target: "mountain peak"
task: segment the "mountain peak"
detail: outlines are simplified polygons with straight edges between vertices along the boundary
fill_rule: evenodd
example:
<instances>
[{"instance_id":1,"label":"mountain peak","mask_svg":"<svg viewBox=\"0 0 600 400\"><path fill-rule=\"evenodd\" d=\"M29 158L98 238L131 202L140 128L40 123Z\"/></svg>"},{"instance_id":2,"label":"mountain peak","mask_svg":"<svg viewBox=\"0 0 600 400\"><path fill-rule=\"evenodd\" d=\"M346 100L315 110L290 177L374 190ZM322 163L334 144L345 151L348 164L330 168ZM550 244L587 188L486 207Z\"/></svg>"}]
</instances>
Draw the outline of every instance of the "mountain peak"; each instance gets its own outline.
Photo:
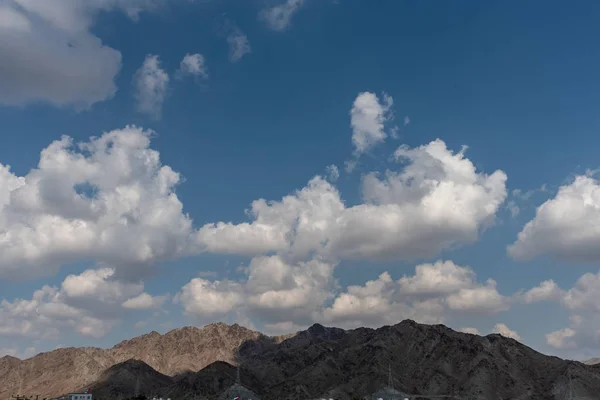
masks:
<instances>
[{"instance_id":1,"label":"mountain peak","mask_svg":"<svg viewBox=\"0 0 600 400\"><path fill-rule=\"evenodd\" d=\"M310 333L317 334L325 332L327 328L324 326L318 323L316 323L314 324L308 328L308 330Z\"/></svg>"},{"instance_id":2,"label":"mountain peak","mask_svg":"<svg viewBox=\"0 0 600 400\"><path fill-rule=\"evenodd\" d=\"M22 360L16 357L10 355L6 355L2 357L0 357L0 361L11 362L18 362L22 361Z\"/></svg>"},{"instance_id":3,"label":"mountain peak","mask_svg":"<svg viewBox=\"0 0 600 400\"><path fill-rule=\"evenodd\" d=\"M316 323L287 340L277 340L236 324L214 323L201 328L191 326L175 329L163 335L153 332L133 338L107 350L96 348L74 348L55 350L23 361L9 356L0 359L0 396L6 397L18 390L22 381L24 391L34 391L44 397L52 397L88 386L101 398L133 397L136 393L166 398L186 398L195 393L212 398L232 387L230 394L241 389L233 384L238 381L265 399L295 399L299 397L314 398L326 392L337 398L361 397L375 393L387 385L389 366L399 390L410 388L410 392L462 397L491 393L503 398L514 398L526 393L534 393L541 398L557 398L553 393L562 392L567 361L543 355L516 341L505 339L499 335L477 336L458 333L442 325L419 324L412 320L405 320L392 326L346 330ZM592 396L600 390L599 367L573 363L570 373L573 378L574 396ZM420 371L415 376L401 371ZM435 389L430 386L431 381L436 381Z\"/></svg>"}]
</instances>

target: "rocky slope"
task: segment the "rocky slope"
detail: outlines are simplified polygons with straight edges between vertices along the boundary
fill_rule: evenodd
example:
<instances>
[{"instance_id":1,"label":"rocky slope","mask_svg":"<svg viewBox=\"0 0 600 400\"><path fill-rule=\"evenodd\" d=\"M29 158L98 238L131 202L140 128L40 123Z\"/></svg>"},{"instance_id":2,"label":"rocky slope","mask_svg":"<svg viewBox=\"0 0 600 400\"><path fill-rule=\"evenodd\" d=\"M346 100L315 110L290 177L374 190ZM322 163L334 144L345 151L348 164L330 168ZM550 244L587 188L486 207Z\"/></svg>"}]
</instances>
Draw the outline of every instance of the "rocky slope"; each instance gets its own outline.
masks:
<instances>
[{"instance_id":1,"label":"rocky slope","mask_svg":"<svg viewBox=\"0 0 600 400\"><path fill-rule=\"evenodd\" d=\"M195 373L189 372L175 377L176 383L165 390L164 397L169 397L173 399L178 399L193 398L197 394L201 394L208 398L215 398L236 383L238 372L236 366L220 361L218 361ZM256 393L264 392L266 388L263 387L261 383L251 372L244 368L240 367L239 374L240 384Z\"/></svg>"},{"instance_id":2,"label":"rocky slope","mask_svg":"<svg viewBox=\"0 0 600 400\"><path fill-rule=\"evenodd\" d=\"M477 399L563 399L571 389L575 397L600 398L600 365L588 365L543 355L514 340L494 334L485 337L456 332L442 325L422 325L408 320L395 325L374 329L361 328L349 331L317 325L288 338L271 338L236 325L215 324L202 328L181 328L162 335L154 332L123 342L111 349L61 349L23 361L6 357L0 360L0 395L8 396L23 382L23 392L32 394L57 395L90 385L100 398L119 398L136 392L169 396L174 399L187 398L213 398L235 382L236 368L232 365L239 365L242 384L266 399L307 399L325 396L346 399L368 395L386 386L390 367L396 390L409 395L441 395Z\"/></svg>"},{"instance_id":3,"label":"rocky slope","mask_svg":"<svg viewBox=\"0 0 600 400\"><path fill-rule=\"evenodd\" d=\"M47 396L55 396L78 389L99 379L104 371L116 364L132 359L141 360L160 373L171 376L187 371L197 371L218 360L235 363L237 349L244 341L260 339L263 335L235 324L230 326L222 323L215 323L202 328L190 327L175 329L163 335L153 332L122 342L110 349L88 348L64 348L40 354L32 358L22 361L12 357L4 357L0 359L0 398L7 398L12 394L20 393Z\"/></svg>"},{"instance_id":4,"label":"rocky slope","mask_svg":"<svg viewBox=\"0 0 600 400\"><path fill-rule=\"evenodd\" d=\"M600 366L590 366L543 355L514 340L495 334L484 337L456 332L442 325L421 325L409 320L398 324L374 330L364 328L348 331L316 325L277 346L257 351L250 342L240 349L241 364L253 372L269 389L269 396L290 400L307 392L314 398L333 392L340 398L360 397L374 392L386 385L388 378L388 368L391 367L395 389L407 394L430 395L449 395L481 399L563 399L568 393L570 376L574 396L600 398Z\"/></svg>"},{"instance_id":5,"label":"rocky slope","mask_svg":"<svg viewBox=\"0 0 600 400\"><path fill-rule=\"evenodd\" d=\"M143 394L149 397L163 394L165 388L172 386L174 382L173 378L158 372L142 361L131 359L113 366L108 369L94 382L89 385L93 390L94 397L101 399L120 398L126 398Z\"/></svg>"}]
</instances>

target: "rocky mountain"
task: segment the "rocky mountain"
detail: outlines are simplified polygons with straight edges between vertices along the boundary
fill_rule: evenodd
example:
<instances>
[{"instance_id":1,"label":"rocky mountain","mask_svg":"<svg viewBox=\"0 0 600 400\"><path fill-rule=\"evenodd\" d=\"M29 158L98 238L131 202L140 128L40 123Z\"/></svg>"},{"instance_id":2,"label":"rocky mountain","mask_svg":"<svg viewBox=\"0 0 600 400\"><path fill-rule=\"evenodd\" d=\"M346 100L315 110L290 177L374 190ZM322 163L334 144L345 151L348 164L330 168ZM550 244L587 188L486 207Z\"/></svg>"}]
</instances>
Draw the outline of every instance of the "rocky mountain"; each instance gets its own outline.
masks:
<instances>
[{"instance_id":1,"label":"rocky mountain","mask_svg":"<svg viewBox=\"0 0 600 400\"><path fill-rule=\"evenodd\" d=\"M406 397L421 395L455 396L474 399L563 399L570 391L579 398L600 398L600 365L590 365L543 355L512 339L495 334L481 336L456 332L442 325L423 325L407 320L395 325L374 329L362 328L351 330L324 327L318 324L289 337L269 337L236 325L215 324L202 328L180 328L163 335L155 332L125 341L110 349L60 349L25 360L4 357L0 362L0 395L6 396L22 386L27 394L56 395L89 386L100 399L123 398L135 393L155 394L176 399L216 398L236 382L238 365L240 384L264 399L359 398L376 392L387 386L390 370L394 389Z\"/></svg>"},{"instance_id":2,"label":"rocky mountain","mask_svg":"<svg viewBox=\"0 0 600 400\"><path fill-rule=\"evenodd\" d=\"M0 398L7 398L12 394L21 393L39 395L43 397L60 395L83 387L98 380L105 371L116 364L132 359L142 361L160 373L171 376L187 371L197 371L218 360L235 363L238 346L247 341L267 336L237 325L229 325L215 322L202 328L190 327L175 329L163 335L153 332L120 343L110 349L88 348L64 348L44 353L22 361L11 357L3 357L0 361Z\"/></svg>"},{"instance_id":3,"label":"rocky mountain","mask_svg":"<svg viewBox=\"0 0 600 400\"><path fill-rule=\"evenodd\" d=\"M257 352L249 342L240 349L241 364L256 374L269 390L269 396L285 399L297 398L307 392L314 398L334 393L339 398L361 397L386 387L390 367L394 388L407 395L449 395L481 399L563 399L571 386L574 396L600 398L600 366L587 366L581 363L543 355L512 339L496 334L481 336L456 332L442 325L422 325L408 320L395 325L374 329L361 328L348 331L316 325L277 346Z\"/></svg>"},{"instance_id":4,"label":"rocky mountain","mask_svg":"<svg viewBox=\"0 0 600 400\"><path fill-rule=\"evenodd\" d=\"M175 377L176 383L164 391L164 397L175 399L194 398L195 395L199 393L208 398L215 398L236 384L238 378L240 384L244 387L256 393L261 393L266 389L262 387L261 382L249 371L242 367L238 368L226 362L218 361L195 373L189 372Z\"/></svg>"},{"instance_id":5,"label":"rocky mountain","mask_svg":"<svg viewBox=\"0 0 600 400\"><path fill-rule=\"evenodd\" d=\"M147 364L139 360L131 359L115 365L104 371L98 379L89 385L93 390L94 397L102 399L135 397L140 394L144 394L149 397L160 395L164 392L164 388L172 386L175 380L172 377L159 373Z\"/></svg>"}]
</instances>

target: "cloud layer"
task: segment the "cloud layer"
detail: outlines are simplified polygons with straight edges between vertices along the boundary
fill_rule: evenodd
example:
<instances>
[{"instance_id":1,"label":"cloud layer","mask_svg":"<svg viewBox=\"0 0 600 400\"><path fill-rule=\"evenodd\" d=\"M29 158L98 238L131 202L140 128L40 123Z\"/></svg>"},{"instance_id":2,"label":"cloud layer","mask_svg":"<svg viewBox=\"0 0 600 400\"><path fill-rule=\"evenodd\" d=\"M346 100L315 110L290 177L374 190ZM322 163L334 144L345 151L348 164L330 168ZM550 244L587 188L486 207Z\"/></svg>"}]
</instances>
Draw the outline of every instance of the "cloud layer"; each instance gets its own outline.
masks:
<instances>
[{"instance_id":1,"label":"cloud layer","mask_svg":"<svg viewBox=\"0 0 600 400\"><path fill-rule=\"evenodd\" d=\"M34 102L46 102L58 106L70 106L80 109L87 109L93 104L113 97L117 90L114 80L121 68L122 57L119 51L105 45L90 30L94 18L100 11L121 10L135 20L142 11L154 9L157 2L153 0L91 0L83 2L74 0L57 0L52 3L28 0L13 0L0 3L0 35L3 39L0 44L0 103L11 105L22 105Z\"/></svg>"},{"instance_id":2,"label":"cloud layer","mask_svg":"<svg viewBox=\"0 0 600 400\"><path fill-rule=\"evenodd\" d=\"M404 276L395 281L387 271L375 280L369 281L362 286L350 286L341 292L333 274L335 266L318 259L290 265L279 256L262 256L252 259L247 268L245 281L212 281L196 277L183 287L178 299L187 314L203 321L242 315L249 316L260 322L274 334L293 327L299 329L315 322L350 328L361 326L375 327L409 318L425 323L446 323L449 317L461 315L491 315L508 310L515 300L514 296L505 296L498 293L493 279L481 284L476 281L475 273L469 268L459 266L450 261L438 261L433 264L423 264L416 266L414 275Z\"/></svg>"},{"instance_id":3,"label":"cloud layer","mask_svg":"<svg viewBox=\"0 0 600 400\"><path fill-rule=\"evenodd\" d=\"M401 147L395 152L396 161L406 163L400 171L386 171L384 178L375 173L364 175L362 187L364 203L354 206L346 206L336 188L318 175L303 188L277 201L255 200L249 212L253 221L240 223L221 222L206 225L199 229L197 240L204 251L250 255L281 251L292 257L301 258L315 252L330 260L349 259L413 259L433 256L444 249L475 241L480 233L494 222L495 216L506 196L506 175L500 170L489 175L477 172L471 161L465 158L463 151L455 154L440 139L415 149Z\"/></svg>"},{"instance_id":4,"label":"cloud layer","mask_svg":"<svg viewBox=\"0 0 600 400\"><path fill-rule=\"evenodd\" d=\"M562 289L552 280L546 280L523 294L523 301L528 304L542 302L553 302L559 304L570 313L570 326L551 332L546 335L547 344L559 350L582 349L598 349L600 345L600 334L597 327L600 322L600 304L597 300L600 296L600 271L596 274L590 273L583 274L569 290Z\"/></svg>"}]
</instances>

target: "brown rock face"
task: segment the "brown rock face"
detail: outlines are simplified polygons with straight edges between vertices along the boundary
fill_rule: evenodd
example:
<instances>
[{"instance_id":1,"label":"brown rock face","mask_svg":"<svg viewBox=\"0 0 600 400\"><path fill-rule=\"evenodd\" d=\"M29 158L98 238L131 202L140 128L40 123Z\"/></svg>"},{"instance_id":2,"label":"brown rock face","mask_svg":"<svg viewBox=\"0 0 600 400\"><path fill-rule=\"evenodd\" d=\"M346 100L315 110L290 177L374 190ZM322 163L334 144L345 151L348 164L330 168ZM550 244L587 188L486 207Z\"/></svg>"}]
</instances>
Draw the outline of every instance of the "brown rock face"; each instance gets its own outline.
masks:
<instances>
[{"instance_id":1,"label":"brown rock face","mask_svg":"<svg viewBox=\"0 0 600 400\"><path fill-rule=\"evenodd\" d=\"M140 359L161 373L172 376L187 371L197 371L216 361L225 361L234 364L238 347L243 343L250 340L256 340L265 336L258 332L253 331L235 324L231 326L223 323L214 323L203 328L189 327L175 329L163 335L154 332L121 342L108 351L113 358L123 361L131 358Z\"/></svg>"},{"instance_id":2,"label":"brown rock face","mask_svg":"<svg viewBox=\"0 0 600 400\"><path fill-rule=\"evenodd\" d=\"M177 400L185 398L213 398L235 382L237 369L234 365L239 365L241 384L264 399L308 399L333 394L340 400L370 395L386 387L390 369L395 390L408 395L441 395L475 399L563 399L571 389L574 396L600 399L600 365L591 366L544 355L511 339L494 334L483 337L454 331L442 325L422 325L408 320L395 325L374 329L362 328L351 330L324 327L317 324L292 336L272 338L236 325L215 324L200 328L180 328L163 335L154 332L121 343L111 349L82 348L60 349L22 361L11 357L0 358L0 396L8 397L22 386L24 394L58 395L90 386L102 400L140 394L168 396Z\"/></svg>"},{"instance_id":3,"label":"brown rock face","mask_svg":"<svg viewBox=\"0 0 600 400\"><path fill-rule=\"evenodd\" d=\"M122 342L110 349L88 348L64 348L41 354L26 360L19 360L13 357L0 358L0 398L6 398L18 392L34 395L38 394L42 397L56 396L83 388L99 379L106 370L116 364L132 359L143 361L158 372L170 376L187 371L197 371L218 360L235 363L237 348L245 341L258 339L264 335L235 324L230 326L222 323L215 323L202 328L190 327L175 329L163 335L153 332Z\"/></svg>"}]
</instances>

